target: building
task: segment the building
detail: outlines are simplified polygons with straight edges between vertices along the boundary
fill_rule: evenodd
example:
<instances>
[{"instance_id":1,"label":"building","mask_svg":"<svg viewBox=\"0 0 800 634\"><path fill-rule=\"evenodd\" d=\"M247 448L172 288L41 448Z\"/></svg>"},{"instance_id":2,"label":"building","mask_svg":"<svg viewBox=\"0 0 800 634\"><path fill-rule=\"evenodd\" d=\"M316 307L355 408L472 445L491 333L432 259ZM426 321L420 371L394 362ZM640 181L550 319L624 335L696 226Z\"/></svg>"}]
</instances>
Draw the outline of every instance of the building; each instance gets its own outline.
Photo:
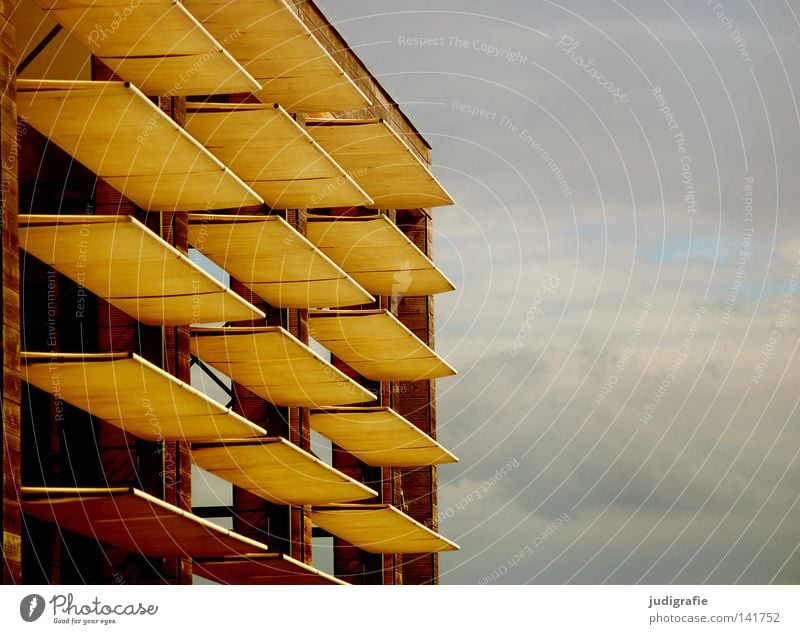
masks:
<instances>
[{"instance_id":1,"label":"building","mask_svg":"<svg viewBox=\"0 0 800 634\"><path fill-rule=\"evenodd\" d=\"M453 202L430 172L430 146L313 3L305 0L105 0L22 0L15 6L3 3L0 135L2 139L3 543L4 583L189 583L198 578L227 583L437 584L438 554L458 547L437 532L437 467L456 458L436 441L435 379L456 373L433 349L434 295L454 288L431 261L431 208ZM193 470L196 494L203 485L196 474L211 473L225 482L230 498L205 506L191 503ZM326 573L313 566L318 544L333 544L333 569ZM331 441L330 465L311 454L312 431ZM329 359L309 347L309 335L331 353Z\"/></svg>"}]
</instances>

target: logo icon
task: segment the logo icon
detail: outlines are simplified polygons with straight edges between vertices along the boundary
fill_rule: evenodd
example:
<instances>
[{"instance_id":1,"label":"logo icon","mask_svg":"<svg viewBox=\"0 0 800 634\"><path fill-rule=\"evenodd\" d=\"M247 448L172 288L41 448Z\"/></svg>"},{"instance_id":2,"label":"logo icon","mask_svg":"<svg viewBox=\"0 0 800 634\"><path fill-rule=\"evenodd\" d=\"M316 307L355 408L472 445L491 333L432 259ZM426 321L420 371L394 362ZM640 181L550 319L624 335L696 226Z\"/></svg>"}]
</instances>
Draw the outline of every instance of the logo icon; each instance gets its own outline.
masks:
<instances>
[{"instance_id":1,"label":"logo icon","mask_svg":"<svg viewBox=\"0 0 800 634\"><path fill-rule=\"evenodd\" d=\"M44 611L45 607L45 600L41 595L35 594L31 594L24 597L20 604L20 614L22 619L27 622L33 622L40 618Z\"/></svg>"},{"instance_id":2,"label":"logo icon","mask_svg":"<svg viewBox=\"0 0 800 634\"><path fill-rule=\"evenodd\" d=\"M411 266L409 261L404 261L401 266L400 269L393 274L393 284L391 288L391 297L394 302L398 301L409 288L413 280L413 276L411 272Z\"/></svg>"}]
</instances>

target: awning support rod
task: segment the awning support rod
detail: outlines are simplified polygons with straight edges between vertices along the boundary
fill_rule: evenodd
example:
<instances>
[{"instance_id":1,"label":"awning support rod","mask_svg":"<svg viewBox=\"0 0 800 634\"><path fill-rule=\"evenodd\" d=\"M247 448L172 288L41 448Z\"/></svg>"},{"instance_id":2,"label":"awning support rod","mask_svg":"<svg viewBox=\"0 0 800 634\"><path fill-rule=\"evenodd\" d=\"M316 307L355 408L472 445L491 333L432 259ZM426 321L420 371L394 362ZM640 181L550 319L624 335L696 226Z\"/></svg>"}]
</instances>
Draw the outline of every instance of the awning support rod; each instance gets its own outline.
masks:
<instances>
[{"instance_id":1,"label":"awning support rod","mask_svg":"<svg viewBox=\"0 0 800 634\"><path fill-rule=\"evenodd\" d=\"M58 34L62 30L62 26L60 24L56 24L33 49L18 65L16 69L16 73L19 74L25 70Z\"/></svg>"}]
</instances>

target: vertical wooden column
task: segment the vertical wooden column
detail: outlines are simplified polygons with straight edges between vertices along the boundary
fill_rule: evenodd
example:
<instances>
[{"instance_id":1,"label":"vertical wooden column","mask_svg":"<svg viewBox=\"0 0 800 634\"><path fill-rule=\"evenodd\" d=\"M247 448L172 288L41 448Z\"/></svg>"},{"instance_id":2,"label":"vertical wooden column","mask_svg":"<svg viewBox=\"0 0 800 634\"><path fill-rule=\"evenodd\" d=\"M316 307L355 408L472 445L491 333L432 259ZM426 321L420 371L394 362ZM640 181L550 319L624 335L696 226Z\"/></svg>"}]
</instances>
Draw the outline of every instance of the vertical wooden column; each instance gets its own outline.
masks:
<instances>
[{"instance_id":1,"label":"vertical wooden column","mask_svg":"<svg viewBox=\"0 0 800 634\"><path fill-rule=\"evenodd\" d=\"M309 505L300 507L292 507L290 519L291 525L291 556L307 564L312 564L312 530L311 509ZM289 408L288 416L289 428L289 440L306 451L311 451L311 436L309 420L309 408ZM287 309L286 329L304 343L308 344L307 318L308 314L308 309ZM286 221L303 235L307 235L307 209L297 209L286 211Z\"/></svg>"},{"instance_id":2,"label":"vertical wooden column","mask_svg":"<svg viewBox=\"0 0 800 634\"><path fill-rule=\"evenodd\" d=\"M368 553L338 538L334 538L334 569L335 575L353 584L366 585L399 585L402 581L399 556L393 554L383 555ZM381 502L401 506L399 482L395 469L368 466L338 446L333 445L333 466L352 478L374 489L379 493ZM398 386L393 382L369 381L344 362L332 355L332 364L355 381L374 393L379 399L371 405L392 405ZM343 208L330 209L330 216L349 216L372 215L374 211L361 208ZM391 298L378 296L374 304L363 308L380 308L392 310Z\"/></svg>"},{"instance_id":3,"label":"vertical wooden column","mask_svg":"<svg viewBox=\"0 0 800 634\"><path fill-rule=\"evenodd\" d=\"M20 330L18 234L17 229L18 207L17 153L15 25L12 15L15 5L7 0L0 0L0 74L0 196L2 244L2 316L2 386L2 478L3 502L0 523L2 530L3 584L22 583L22 568L21 513L19 503L21 448L19 358Z\"/></svg>"},{"instance_id":4,"label":"vertical wooden column","mask_svg":"<svg viewBox=\"0 0 800 634\"><path fill-rule=\"evenodd\" d=\"M438 487L437 470L435 466L412 468L401 469L401 482L406 506L405 511L413 518L438 532ZM435 381L407 381L401 383L397 411L424 432L436 439ZM416 335L430 346L434 348L434 314L432 296L400 298L398 306L398 318ZM429 216L421 210L397 212L397 223L400 228L418 248L431 257L432 236ZM438 554L402 555L403 581L407 584L438 584Z\"/></svg>"},{"instance_id":5,"label":"vertical wooden column","mask_svg":"<svg viewBox=\"0 0 800 634\"><path fill-rule=\"evenodd\" d=\"M165 497L165 456L163 439L152 442L142 440L111 425L99 423L97 430L97 447L89 449L99 455L104 475L104 486L131 486L139 488L161 499ZM163 328L147 326L100 299L97 314L98 349L102 352L135 352L161 368L163 362ZM176 565L161 558L153 558L106 546L103 550L107 562L95 580L82 575L83 582L97 583L153 584L176 583L175 571ZM134 215L156 233L161 233L161 214L144 212L110 185L98 179L95 188L96 214ZM97 59L92 57L92 77L96 80L114 80L119 79Z\"/></svg>"},{"instance_id":6,"label":"vertical wooden column","mask_svg":"<svg viewBox=\"0 0 800 634\"><path fill-rule=\"evenodd\" d=\"M270 550L287 554L291 553L290 507L273 504L254 494L233 485L233 530L253 539L267 543ZM233 383L233 410L266 429L268 435L289 438L289 413L288 408L274 406L243 386ZM242 283L231 277L231 289L246 300L266 313L266 320L242 322L235 322L235 326L259 326L263 325L280 326L285 324L284 311L271 306ZM241 213L253 213L254 210L241 209ZM264 212L259 207L256 212Z\"/></svg>"},{"instance_id":7,"label":"vertical wooden column","mask_svg":"<svg viewBox=\"0 0 800 634\"><path fill-rule=\"evenodd\" d=\"M163 442L164 458L164 500L184 510L191 511L191 463L190 442ZM164 327L164 351L161 366L169 373L187 383L191 383L191 359L189 326ZM170 244L184 254L189 253L188 234L188 212L162 212L161 225L161 236ZM187 585L192 583L191 558L185 557L166 561L166 573L168 578L178 583ZM186 115L185 97L161 97L160 107L181 127L185 127Z\"/></svg>"}]
</instances>

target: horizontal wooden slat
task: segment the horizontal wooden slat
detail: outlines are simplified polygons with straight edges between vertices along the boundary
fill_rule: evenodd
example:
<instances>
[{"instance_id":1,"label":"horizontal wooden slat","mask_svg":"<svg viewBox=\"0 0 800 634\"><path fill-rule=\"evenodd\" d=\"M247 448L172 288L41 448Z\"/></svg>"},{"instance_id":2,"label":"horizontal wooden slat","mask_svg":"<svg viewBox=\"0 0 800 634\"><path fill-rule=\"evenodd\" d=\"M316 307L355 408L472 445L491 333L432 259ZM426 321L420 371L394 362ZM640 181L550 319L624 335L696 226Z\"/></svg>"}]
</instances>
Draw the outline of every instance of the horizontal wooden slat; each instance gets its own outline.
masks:
<instances>
[{"instance_id":1,"label":"horizontal wooden slat","mask_svg":"<svg viewBox=\"0 0 800 634\"><path fill-rule=\"evenodd\" d=\"M217 39L223 42L229 51L263 87L257 94L263 102L278 102L290 112L313 112L359 110L370 106L370 101L338 64L285 0L185 0L184 4Z\"/></svg>"},{"instance_id":2,"label":"horizontal wooden slat","mask_svg":"<svg viewBox=\"0 0 800 634\"><path fill-rule=\"evenodd\" d=\"M346 407L325 409L312 411L310 417L310 427L368 465L386 467L414 467L457 462L457 458L429 436L389 407Z\"/></svg>"},{"instance_id":3,"label":"horizontal wooden slat","mask_svg":"<svg viewBox=\"0 0 800 634\"><path fill-rule=\"evenodd\" d=\"M27 80L19 79L17 83L17 104L19 116L92 171L145 210L167 211L223 209L262 204L263 199L132 85L123 82Z\"/></svg>"},{"instance_id":4,"label":"horizontal wooden slat","mask_svg":"<svg viewBox=\"0 0 800 634\"><path fill-rule=\"evenodd\" d=\"M257 192L274 209L351 206L372 204L372 200L355 182L308 134L280 105L188 103L186 129Z\"/></svg>"},{"instance_id":5,"label":"horizontal wooden slat","mask_svg":"<svg viewBox=\"0 0 800 634\"><path fill-rule=\"evenodd\" d=\"M281 438L265 438L256 440L232 440L221 443L193 444L192 449L192 458L197 465L209 472L273 503L300 506L310 504L328 504L368 499L377 496L376 492L324 463L309 453Z\"/></svg>"},{"instance_id":6,"label":"horizontal wooden slat","mask_svg":"<svg viewBox=\"0 0 800 634\"><path fill-rule=\"evenodd\" d=\"M365 216L321 216L311 215L308 220L307 236L318 248L351 275L366 289L378 295L394 296L420 296L452 291L456 287L412 241L393 223L385 215Z\"/></svg>"},{"instance_id":7,"label":"horizontal wooden slat","mask_svg":"<svg viewBox=\"0 0 800 634\"><path fill-rule=\"evenodd\" d=\"M63 26L117 75L132 82L149 95L207 95L257 91L261 86L186 9L183 3L171 0L60 0L35 0L47 14Z\"/></svg>"},{"instance_id":8,"label":"horizontal wooden slat","mask_svg":"<svg viewBox=\"0 0 800 634\"><path fill-rule=\"evenodd\" d=\"M107 422L143 439L154 441L158 440L203 441L262 436L265 430L219 404L197 390L135 354L121 353L77 354L62 354L21 352L21 377L27 382Z\"/></svg>"},{"instance_id":9,"label":"horizontal wooden slat","mask_svg":"<svg viewBox=\"0 0 800 634\"><path fill-rule=\"evenodd\" d=\"M264 316L263 312L227 288L133 217L127 216L21 215L19 221L20 247L141 322L152 325L179 325L257 319Z\"/></svg>"},{"instance_id":10,"label":"horizontal wooden slat","mask_svg":"<svg viewBox=\"0 0 800 634\"><path fill-rule=\"evenodd\" d=\"M184 557L205 558L248 555L267 552L265 545L225 529L134 488L63 489L57 488L22 487L22 510L27 514L55 524L62 528L119 548L151 557Z\"/></svg>"},{"instance_id":11,"label":"horizontal wooden slat","mask_svg":"<svg viewBox=\"0 0 800 634\"><path fill-rule=\"evenodd\" d=\"M382 120L306 119L306 126L312 137L345 169L373 200L372 208L411 209L453 205L453 200L425 165L402 138Z\"/></svg>"},{"instance_id":12,"label":"horizontal wooden slat","mask_svg":"<svg viewBox=\"0 0 800 634\"><path fill-rule=\"evenodd\" d=\"M373 380L425 380L455 375L456 371L418 338L393 315L385 310L345 311L310 311L308 322L309 334L321 344L363 376Z\"/></svg>"},{"instance_id":13,"label":"horizontal wooden slat","mask_svg":"<svg viewBox=\"0 0 800 634\"><path fill-rule=\"evenodd\" d=\"M312 521L318 526L330 533L368 552L390 554L399 553L404 554L438 552L458 550L458 545L431 530L391 505L382 505L352 504L326 508L314 508L312 512Z\"/></svg>"},{"instance_id":14,"label":"horizontal wooden slat","mask_svg":"<svg viewBox=\"0 0 800 634\"><path fill-rule=\"evenodd\" d=\"M375 395L353 381L280 326L255 328L193 328L191 342L192 353L231 378L237 383L276 405L305 407L321 407L375 401Z\"/></svg>"},{"instance_id":15,"label":"horizontal wooden slat","mask_svg":"<svg viewBox=\"0 0 800 634\"><path fill-rule=\"evenodd\" d=\"M373 302L374 298L307 239L279 216L233 216L190 214L189 239L191 244L273 306L297 308L352 306Z\"/></svg>"}]
</instances>

